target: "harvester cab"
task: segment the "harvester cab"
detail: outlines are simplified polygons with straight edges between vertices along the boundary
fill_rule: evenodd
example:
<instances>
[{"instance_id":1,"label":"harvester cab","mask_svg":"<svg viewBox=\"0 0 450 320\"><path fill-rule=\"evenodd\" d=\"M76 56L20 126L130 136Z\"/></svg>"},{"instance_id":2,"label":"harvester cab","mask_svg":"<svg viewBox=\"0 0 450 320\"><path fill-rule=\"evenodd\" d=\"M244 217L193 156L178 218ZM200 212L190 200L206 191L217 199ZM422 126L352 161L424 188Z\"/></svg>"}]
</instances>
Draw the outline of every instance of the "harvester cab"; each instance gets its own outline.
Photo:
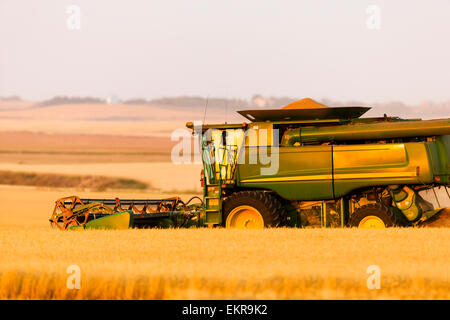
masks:
<instances>
[{"instance_id":1,"label":"harvester cab","mask_svg":"<svg viewBox=\"0 0 450 320\"><path fill-rule=\"evenodd\" d=\"M212 185L220 185L225 184L230 185L234 183L234 177L238 153L243 139L243 130L217 130L202 132L201 134L202 146L202 161L207 179L207 184Z\"/></svg>"}]
</instances>

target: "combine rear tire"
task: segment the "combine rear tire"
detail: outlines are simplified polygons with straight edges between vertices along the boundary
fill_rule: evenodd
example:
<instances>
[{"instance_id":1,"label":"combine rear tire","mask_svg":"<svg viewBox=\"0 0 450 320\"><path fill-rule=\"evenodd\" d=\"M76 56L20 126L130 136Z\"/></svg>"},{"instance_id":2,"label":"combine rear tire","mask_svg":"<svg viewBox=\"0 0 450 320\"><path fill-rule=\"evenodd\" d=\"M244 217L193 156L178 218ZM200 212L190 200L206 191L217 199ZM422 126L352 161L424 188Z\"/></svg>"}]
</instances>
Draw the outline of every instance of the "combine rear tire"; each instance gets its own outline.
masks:
<instances>
[{"instance_id":1,"label":"combine rear tire","mask_svg":"<svg viewBox=\"0 0 450 320\"><path fill-rule=\"evenodd\" d=\"M393 211L389 208L383 205L379 204L369 204L361 207L355 210L351 216L348 223L349 227L368 228L378 229L382 228L400 226L399 220Z\"/></svg>"},{"instance_id":2,"label":"combine rear tire","mask_svg":"<svg viewBox=\"0 0 450 320\"><path fill-rule=\"evenodd\" d=\"M273 195L267 192L251 191L241 191L231 195L223 202L223 225L227 228L256 229L260 229L266 227L278 227L284 225L286 213L285 209L279 200Z\"/></svg>"}]
</instances>

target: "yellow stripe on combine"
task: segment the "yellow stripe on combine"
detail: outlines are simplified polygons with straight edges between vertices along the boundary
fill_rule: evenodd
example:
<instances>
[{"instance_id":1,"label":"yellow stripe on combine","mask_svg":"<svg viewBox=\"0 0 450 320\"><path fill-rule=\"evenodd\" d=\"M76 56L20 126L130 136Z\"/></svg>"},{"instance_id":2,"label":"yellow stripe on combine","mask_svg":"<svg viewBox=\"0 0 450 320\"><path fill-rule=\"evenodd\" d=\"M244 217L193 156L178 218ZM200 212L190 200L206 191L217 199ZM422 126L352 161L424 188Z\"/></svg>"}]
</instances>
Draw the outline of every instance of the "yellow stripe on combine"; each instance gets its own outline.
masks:
<instances>
[{"instance_id":1,"label":"yellow stripe on combine","mask_svg":"<svg viewBox=\"0 0 450 320\"><path fill-rule=\"evenodd\" d=\"M339 174L335 174L334 177L335 180L348 179L360 179L381 178L400 178L415 177L417 176L417 172L381 172L379 173L359 173Z\"/></svg>"},{"instance_id":2,"label":"yellow stripe on combine","mask_svg":"<svg viewBox=\"0 0 450 320\"><path fill-rule=\"evenodd\" d=\"M389 172L385 173L357 173L335 174L334 177L335 180L354 179L359 179L382 178L399 178L416 177L418 173L414 172ZM327 180L332 180L333 176L330 174L326 175L315 175L293 176L283 177L265 178L249 179L241 180L241 183L248 183L271 182L277 182L300 181L304 181Z\"/></svg>"},{"instance_id":3,"label":"yellow stripe on combine","mask_svg":"<svg viewBox=\"0 0 450 320\"><path fill-rule=\"evenodd\" d=\"M251 179L241 180L242 183L250 182L274 182L295 181L301 181L322 180L329 180L333 179L331 174L329 175L314 175L296 176L269 178L265 178Z\"/></svg>"}]
</instances>

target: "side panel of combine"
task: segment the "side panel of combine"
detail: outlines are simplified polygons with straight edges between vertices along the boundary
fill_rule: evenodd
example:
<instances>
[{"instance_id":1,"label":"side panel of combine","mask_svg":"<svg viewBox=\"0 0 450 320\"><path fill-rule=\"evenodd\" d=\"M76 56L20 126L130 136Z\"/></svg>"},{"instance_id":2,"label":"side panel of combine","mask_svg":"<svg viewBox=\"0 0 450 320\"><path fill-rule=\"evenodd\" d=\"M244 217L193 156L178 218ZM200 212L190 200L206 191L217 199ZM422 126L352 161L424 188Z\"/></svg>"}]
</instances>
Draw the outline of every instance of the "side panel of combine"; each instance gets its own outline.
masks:
<instances>
[{"instance_id":1,"label":"side panel of combine","mask_svg":"<svg viewBox=\"0 0 450 320\"><path fill-rule=\"evenodd\" d=\"M283 147L277 148L268 148L269 158L275 161L278 159L278 169L274 175L263 175L260 168L268 168L269 164L261 164L260 158L256 164L250 164L249 154L253 152L252 147L246 147L246 163L238 165L239 187L258 188L273 190L285 199L296 200L312 200L333 199L332 176L332 147L328 145L324 146Z\"/></svg>"},{"instance_id":2,"label":"side panel of combine","mask_svg":"<svg viewBox=\"0 0 450 320\"><path fill-rule=\"evenodd\" d=\"M450 135L445 135L436 137L435 141L427 142L429 153L431 160L432 169L435 181L436 182L445 185L450 185L450 161L449 163L450 155Z\"/></svg>"},{"instance_id":3,"label":"side panel of combine","mask_svg":"<svg viewBox=\"0 0 450 320\"><path fill-rule=\"evenodd\" d=\"M334 181L334 196L338 198L348 194L353 190L365 187L399 184L409 184L430 183L433 179L426 144L421 142L416 143L390 144L350 145L337 145L333 147Z\"/></svg>"}]
</instances>

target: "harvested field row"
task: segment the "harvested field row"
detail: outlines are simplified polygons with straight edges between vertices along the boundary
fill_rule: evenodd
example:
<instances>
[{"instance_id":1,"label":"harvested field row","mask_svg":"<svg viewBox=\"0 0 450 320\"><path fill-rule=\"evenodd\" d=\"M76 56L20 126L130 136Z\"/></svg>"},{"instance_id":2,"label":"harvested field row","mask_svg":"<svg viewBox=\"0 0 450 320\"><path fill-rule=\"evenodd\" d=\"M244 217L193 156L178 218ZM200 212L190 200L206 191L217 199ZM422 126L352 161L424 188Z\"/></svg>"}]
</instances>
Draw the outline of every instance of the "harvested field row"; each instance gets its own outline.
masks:
<instances>
[{"instance_id":1,"label":"harvested field row","mask_svg":"<svg viewBox=\"0 0 450 320\"><path fill-rule=\"evenodd\" d=\"M189 192L193 191L201 193L200 178L201 164L181 164L177 165L170 162L126 162L124 163L90 163L68 164L31 164L1 163L2 170L20 172L48 173L66 175L84 175L112 177L113 178L122 177L142 182L153 188L162 192L170 192L176 194L180 192Z\"/></svg>"},{"instance_id":2,"label":"harvested field row","mask_svg":"<svg viewBox=\"0 0 450 320\"><path fill-rule=\"evenodd\" d=\"M144 153L131 153L119 152L115 153L103 152L99 153L89 152L76 152L72 153L66 152L7 152L0 151L0 163L31 164L35 165L46 164L77 164L100 163L127 163L150 162L166 162L170 161L170 154Z\"/></svg>"},{"instance_id":3,"label":"harvested field row","mask_svg":"<svg viewBox=\"0 0 450 320\"><path fill-rule=\"evenodd\" d=\"M0 151L4 152L51 153L70 153L74 154L81 153L141 153L164 154L169 154L173 146L176 142L172 142L168 137L135 136L87 134L55 134L20 131L0 131Z\"/></svg>"},{"instance_id":4,"label":"harvested field row","mask_svg":"<svg viewBox=\"0 0 450 320\"><path fill-rule=\"evenodd\" d=\"M163 120L159 121L151 120L134 121L124 120L107 120L101 121L79 120L62 121L56 120L50 120L43 118L39 120L30 120L16 119L0 118L0 131L27 131L35 133L64 134L82 134L128 136L154 136L168 138L176 128L185 128L186 119L182 120Z\"/></svg>"},{"instance_id":5,"label":"harvested field row","mask_svg":"<svg viewBox=\"0 0 450 320\"><path fill-rule=\"evenodd\" d=\"M139 189L141 190L150 188L148 184L131 179L99 176L91 175L67 175L48 173L18 172L6 171L0 171L0 184L5 185L39 186L44 187L69 188L82 188L99 191L109 189Z\"/></svg>"}]
</instances>

